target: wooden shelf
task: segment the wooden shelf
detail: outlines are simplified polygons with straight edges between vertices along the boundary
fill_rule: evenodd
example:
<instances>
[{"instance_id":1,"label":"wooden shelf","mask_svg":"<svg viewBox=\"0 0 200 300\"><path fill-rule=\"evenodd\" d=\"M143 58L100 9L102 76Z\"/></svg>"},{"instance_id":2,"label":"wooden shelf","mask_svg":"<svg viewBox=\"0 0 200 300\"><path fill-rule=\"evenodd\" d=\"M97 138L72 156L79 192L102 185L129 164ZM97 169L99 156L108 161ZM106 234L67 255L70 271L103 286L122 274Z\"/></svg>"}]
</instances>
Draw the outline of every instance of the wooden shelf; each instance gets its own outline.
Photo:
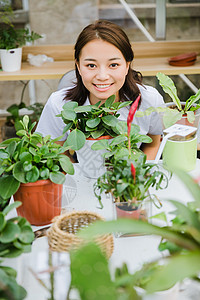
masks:
<instances>
[{"instance_id":1,"label":"wooden shelf","mask_svg":"<svg viewBox=\"0 0 200 300\"><path fill-rule=\"evenodd\" d=\"M15 72L6 72L0 71L0 81L30 80L33 79L58 79L62 77L65 73L73 69L74 69L74 61L56 61L54 62L49 62L45 63L40 67L36 67L32 66L25 62L22 63L22 70ZM133 68L138 71L139 71L145 76L155 76L159 71L164 73L167 75L177 75L182 73L187 75L188 74L200 74L200 56L197 60L194 65L187 67L182 67L170 66L167 61L168 57L160 57L154 58L150 58L135 58L133 62Z\"/></svg>"}]
</instances>

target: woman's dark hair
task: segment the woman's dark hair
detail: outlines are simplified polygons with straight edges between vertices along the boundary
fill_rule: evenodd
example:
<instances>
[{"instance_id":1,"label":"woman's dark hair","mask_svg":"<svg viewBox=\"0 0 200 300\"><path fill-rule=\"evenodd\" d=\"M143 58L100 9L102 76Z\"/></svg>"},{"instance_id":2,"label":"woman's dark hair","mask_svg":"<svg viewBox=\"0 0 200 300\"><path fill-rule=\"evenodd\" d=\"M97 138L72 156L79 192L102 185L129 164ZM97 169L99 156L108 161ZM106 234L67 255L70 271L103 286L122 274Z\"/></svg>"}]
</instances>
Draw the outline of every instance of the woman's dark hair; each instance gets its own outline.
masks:
<instances>
[{"instance_id":1,"label":"woman's dark hair","mask_svg":"<svg viewBox=\"0 0 200 300\"><path fill-rule=\"evenodd\" d=\"M117 25L109 21L103 20L99 20L85 27L79 35L76 42L75 47L75 52L74 56L77 63L79 60L82 48L88 43L94 40L100 39L109 43L113 45L119 49L125 58L126 62L132 62L134 55L130 42L125 32ZM142 82L142 73L135 71L129 67L124 84L119 91L119 95L120 101L135 100L140 92L138 87L136 83L141 84ZM79 105L83 105L85 102L90 92L85 88L78 70L77 66L75 64L75 69L77 81L76 85L72 89L68 90L64 100L72 100L78 102Z\"/></svg>"}]
</instances>

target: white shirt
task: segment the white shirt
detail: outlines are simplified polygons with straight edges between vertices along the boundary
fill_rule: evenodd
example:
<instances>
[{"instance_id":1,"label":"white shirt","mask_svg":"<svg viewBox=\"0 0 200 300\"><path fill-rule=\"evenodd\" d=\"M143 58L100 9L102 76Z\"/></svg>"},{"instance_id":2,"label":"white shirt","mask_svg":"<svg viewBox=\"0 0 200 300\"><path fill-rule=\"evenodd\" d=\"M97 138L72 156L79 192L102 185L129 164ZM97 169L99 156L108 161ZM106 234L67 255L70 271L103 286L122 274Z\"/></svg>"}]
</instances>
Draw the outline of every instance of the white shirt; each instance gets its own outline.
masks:
<instances>
[{"instance_id":1,"label":"white shirt","mask_svg":"<svg viewBox=\"0 0 200 300\"><path fill-rule=\"evenodd\" d=\"M50 135L52 139L56 138L62 135L65 124L61 117L56 117L64 109L62 108L66 101L63 100L66 94L67 89L65 88L51 94L44 108L39 121L37 127L36 131L41 133L43 136ZM157 135L162 134L162 125L161 118L159 114L153 111L149 116L139 117L134 116L133 123L139 125L140 129L140 134L148 134ZM164 106L165 104L162 97L156 89L150 86L144 86L138 85L140 91L142 100L138 111L144 111L150 107L157 107ZM129 111L129 107L125 107L119 110L120 115L119 119L126 121ZM59 140L61 141L65 141L67 137L67 133ZM90 105L88 97L83 105Z\"/></svg>"}]
</instances>

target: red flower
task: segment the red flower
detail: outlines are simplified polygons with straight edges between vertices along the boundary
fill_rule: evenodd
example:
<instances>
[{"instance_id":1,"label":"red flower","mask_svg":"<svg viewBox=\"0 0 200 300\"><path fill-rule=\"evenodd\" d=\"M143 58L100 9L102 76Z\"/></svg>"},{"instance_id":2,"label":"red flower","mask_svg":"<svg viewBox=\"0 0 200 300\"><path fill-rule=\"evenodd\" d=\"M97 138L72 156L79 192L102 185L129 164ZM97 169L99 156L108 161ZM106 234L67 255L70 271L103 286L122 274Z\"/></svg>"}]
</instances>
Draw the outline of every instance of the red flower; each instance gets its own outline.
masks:
<instances>
[{"instance_id":1,"label":"red flower","mask_svg":"<svg viewBox=\"0 0 200 300\"><path fill-rule=\"evenodd\" d=\"M131 165L131 173L135 184L136 174L136 170L132 162Z\"/></svg>"},{"instance_id":2,"label":"red flower","mask_svg":"<svg viewBox=\"0 0 200 300\"><path fill-rule=\"evenodd\" d=\"M132 120L133 122L133 118L137 109L141 95L139 93L139 95L131 106L129 112L127 119L128 135L128 136L130 135Z\"/></svg>"}]
</instances>

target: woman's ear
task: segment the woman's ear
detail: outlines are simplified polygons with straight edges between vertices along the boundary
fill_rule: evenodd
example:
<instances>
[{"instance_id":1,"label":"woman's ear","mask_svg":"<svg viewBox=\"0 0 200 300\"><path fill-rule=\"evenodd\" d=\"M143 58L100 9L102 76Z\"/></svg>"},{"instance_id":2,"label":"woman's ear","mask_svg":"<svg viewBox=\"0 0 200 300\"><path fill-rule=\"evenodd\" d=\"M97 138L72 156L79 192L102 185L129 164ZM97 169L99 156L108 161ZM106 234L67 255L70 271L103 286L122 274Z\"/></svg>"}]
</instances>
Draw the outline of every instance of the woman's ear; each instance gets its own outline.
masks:
<instances>
[{"instance_id":1,"label":"woman's ear","mask_svg":"<svg viewBox=\"0 0 200 300\"><path fill-rule=\"evenodd\" d=\"M75 63L77 68L80 75L81 77L80 71L79 64L77 60L75 60Z\"/></svg>"},{"instance_id":2,"label":"woman's ear","mask_svg":"<svg viewBox=\"0 0 200 300\"><path fill-rule=\"evenodd\" d=\"M127 62L127 67L126 74L127 76L130 66L130 62Z\"/></svg>"}]
</instances>

